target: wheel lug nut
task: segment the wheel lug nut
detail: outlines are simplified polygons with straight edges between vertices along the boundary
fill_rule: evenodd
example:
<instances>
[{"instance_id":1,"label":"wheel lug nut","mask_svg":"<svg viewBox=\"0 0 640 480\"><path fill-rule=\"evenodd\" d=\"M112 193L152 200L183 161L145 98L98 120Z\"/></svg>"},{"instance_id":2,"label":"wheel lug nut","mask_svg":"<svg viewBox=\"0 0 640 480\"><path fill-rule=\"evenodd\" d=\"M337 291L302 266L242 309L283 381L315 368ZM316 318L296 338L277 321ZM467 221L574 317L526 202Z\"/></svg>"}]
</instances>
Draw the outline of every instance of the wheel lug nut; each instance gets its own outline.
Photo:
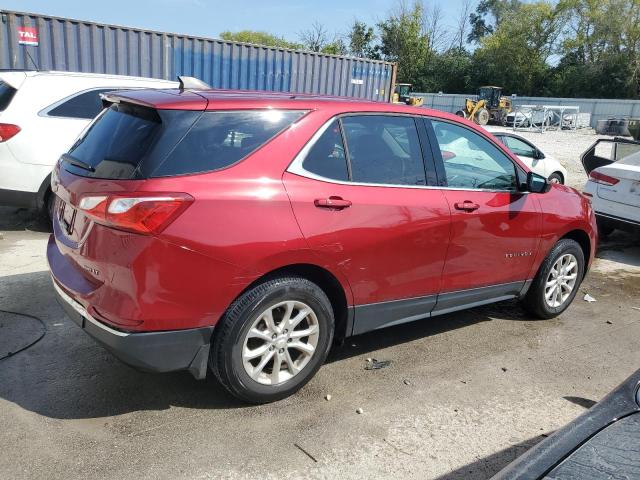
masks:
<instances>
[{"instance_id":1,"label":"wheel lug nut","mask_svg":"<svg viewBox=\"0 0 640 480\"><path fill-rule=\"evenodd\" d=\"M273 351L275 348L272 344L269 348L269 351Z\"/></svg>"},{"instance_id":2,"label":"wheel lug nut","mask_svg":"<svg viewBox=\"0 0 640 480\"><path fill-rule=\"evenodd\" d=\"M282 349L279 349L279 352L280 354L284 353L284 348L280 348Z\"/></svg>"},{"instance_id":3,"label":"wheel lug nut","mask_svg":"<svg viewBox=\"0 0 640 480\"><path fill-rule=\"evenodd\" d=\"M277 334L273 334L272 337L272 339L276 339L277 338Z\"/></svg>"},{"instance_id":4,"label":"wheel lug nut","mask_svg":"<svg viewBox=\"0 0 640 480\"><path fill-rule=\"evenodd\" d=\"M285 329L284 332L286 335L288 333L288 329Z\"/></svg>"},{"instance_id":5,"label":"wheel lug nut","mask_svg":"<svg viewBox=\"0 0 640 480\"><path fill-rule=\"evenodd\" d=\"M286 341L289 343L293 342L292 341L292 339L290 338Z\"/></svg>"}]
</instances>

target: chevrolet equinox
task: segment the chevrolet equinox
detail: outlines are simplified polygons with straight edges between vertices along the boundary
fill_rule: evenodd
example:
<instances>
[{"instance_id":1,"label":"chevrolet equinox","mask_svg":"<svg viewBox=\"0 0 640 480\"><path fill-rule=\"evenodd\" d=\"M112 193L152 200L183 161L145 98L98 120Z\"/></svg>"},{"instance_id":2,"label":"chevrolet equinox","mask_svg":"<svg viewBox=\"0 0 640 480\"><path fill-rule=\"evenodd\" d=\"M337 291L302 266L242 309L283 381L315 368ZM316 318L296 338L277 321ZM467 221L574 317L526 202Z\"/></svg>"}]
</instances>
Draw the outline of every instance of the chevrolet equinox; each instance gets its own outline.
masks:
<instances>
[{"instance_id":1,"label":"chevrolet equinox","mask_svg":"<svg viewBox=\"0 0 640 480\"><path fill-rule=\"evenodd\" d=\"M123 91L104 95L105 108L55 166L51 188L56 197L54 222L47 255L58 300L72 320L125 363L149 371L189 370L199 380L211 371L232 394L247 402L268 402L286 397L301 388L321 367L334 341L373 330L517 297L535 318L552 318L569 307L594 256L597 238L594 216L588 199L567 186L552 183L534 173L490 134L459 117L419 107L292 94L179 89Z\"/></svg>"}]
</instances>

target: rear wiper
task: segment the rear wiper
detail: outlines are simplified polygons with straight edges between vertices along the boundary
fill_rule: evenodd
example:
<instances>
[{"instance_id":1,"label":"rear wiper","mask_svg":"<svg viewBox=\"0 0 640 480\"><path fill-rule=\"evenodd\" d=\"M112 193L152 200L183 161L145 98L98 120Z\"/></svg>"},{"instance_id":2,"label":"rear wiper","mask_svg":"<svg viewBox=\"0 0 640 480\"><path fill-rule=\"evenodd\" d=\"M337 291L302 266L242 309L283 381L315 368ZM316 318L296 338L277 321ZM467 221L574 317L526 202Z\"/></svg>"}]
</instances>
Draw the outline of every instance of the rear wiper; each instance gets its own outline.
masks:
<instances>
[{"instance_id":1,"label":"rear wiper","mask_svg":"<svg viewBox=\"0 0 640 480\"><path fill-rule=\"evenodd\" d=\"M91 172L95 172L95 168L87 163L80 160L68 154L63 154L62 157L63 160L75 166Z\"/></svg>"}]
</instances>

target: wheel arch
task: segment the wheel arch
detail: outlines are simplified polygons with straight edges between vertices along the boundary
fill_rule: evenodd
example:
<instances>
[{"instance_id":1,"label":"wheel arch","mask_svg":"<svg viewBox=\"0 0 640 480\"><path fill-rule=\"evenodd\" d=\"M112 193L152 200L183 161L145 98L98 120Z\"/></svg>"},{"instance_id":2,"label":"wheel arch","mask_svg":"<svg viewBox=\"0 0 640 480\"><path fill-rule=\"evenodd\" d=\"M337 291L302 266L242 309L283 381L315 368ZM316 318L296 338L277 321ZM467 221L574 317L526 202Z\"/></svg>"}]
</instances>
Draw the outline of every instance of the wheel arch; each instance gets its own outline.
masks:
<instances>
[{"instance_id":1,"label":"wheel arch","mask_svg":"<svg viewBox=\"0 0 640 480\"><path fill-rule=\"evenodd\" d=\"M548 178L549 178L554 175L558 175L560 177L562 185L563 184L565 184L566 179L564 174L561 171L557 170L551 173Z\"/></svg>"},{"instance_id":2,"label":"wheel arch","mask_svg":"<svg viewBox=\"0 0 640 480\"><path fill-rule=\"evenodd\" d=\"M320 287L330 300L334 313L335 324L334 339L338 342L351 335L353 320L353 309L349 307L349 303L347 293L344 286L336 276L326 268L310 263L297 263L283 266L282 266L265 273L254 280L241 291L236 298L240 296L250 289L261 283L277 277L290 276L295 276L307 279Z\"/></svg>"},{"instance_id":3,"label":"wheel arch","mask_svg":"<svg viewBox=\"0 0 640 480\"><path fill-rule=\"evenodd\" d=\"M591 241L588 234L584 230L578 229L573 229L561 237L560 240L565 239L570 239L576 241L580 246L582 250L584 255L585 265L588 265L592 249ZM586 267L584 270L584 276L588 272Z\"/></svg>"}]
</instances>

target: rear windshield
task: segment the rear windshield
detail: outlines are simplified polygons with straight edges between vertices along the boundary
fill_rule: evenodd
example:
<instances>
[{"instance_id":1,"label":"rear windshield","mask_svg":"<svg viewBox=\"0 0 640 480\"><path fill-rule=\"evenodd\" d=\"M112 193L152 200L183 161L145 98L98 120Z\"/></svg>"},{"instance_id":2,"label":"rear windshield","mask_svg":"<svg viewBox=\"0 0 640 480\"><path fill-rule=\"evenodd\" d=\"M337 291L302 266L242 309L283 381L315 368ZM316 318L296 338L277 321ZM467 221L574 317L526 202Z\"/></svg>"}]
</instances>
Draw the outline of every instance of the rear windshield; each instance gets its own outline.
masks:
<instances>
[{"instance_id":1,"label":"rear windshield","mask_svg":"<svg viewBox=\"0 0 640 480\"><path fill-rule=\"evenodd\" d=\"M4 111L9 105L15 94L17 90L4 82L0 80L0 111Z\"/></svg>"},{"instance_id":2,"label":"rear windshield","mask_svg":"<svg viewBox=\"0 0 640 480\"><path fill-rule=\"evenodd\" d=\"M209 111L158 110L126 104L115 104L105 111L77 141L66 156L65 168L76 174L90 177L114 179L140 179L208 172L227 167L239 161L267 142L302 116L304 111L278 110Z\"/></svg>"}]
</instances>

